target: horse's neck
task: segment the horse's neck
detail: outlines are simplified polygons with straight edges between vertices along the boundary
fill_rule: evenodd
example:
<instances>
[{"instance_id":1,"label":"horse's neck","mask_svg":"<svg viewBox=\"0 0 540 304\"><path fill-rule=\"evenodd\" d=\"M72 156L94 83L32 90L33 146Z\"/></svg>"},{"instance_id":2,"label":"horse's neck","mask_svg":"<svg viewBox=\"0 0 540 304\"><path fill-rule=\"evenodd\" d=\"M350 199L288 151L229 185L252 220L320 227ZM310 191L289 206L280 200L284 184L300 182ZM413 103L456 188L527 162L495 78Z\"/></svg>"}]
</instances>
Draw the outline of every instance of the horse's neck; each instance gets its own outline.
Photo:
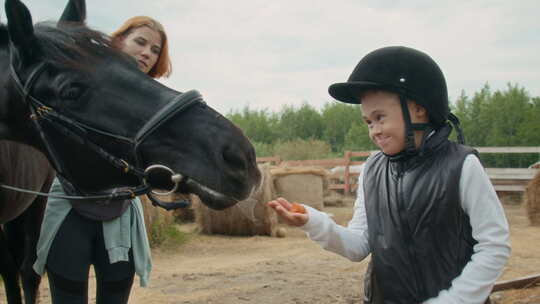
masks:
<instances>
[{"instance_id":1,"label":"horse's neck","mask_svg":"<svg viewBox=\"0 0 540 304\"><path fill-rule=\"evenodd\" d=\"M5 84L7 83L9 76L9 61L10 63L8 46L9 44L9 40L7 28L5 25L0 23L0 71L2 71L0 74L0 120L2 117L3 103L7 102L6 99L7 91L6 93Z\"/></svg>"},{"instance_id":2,"label":"horse's neck","mask_svg":"<svg viewBox=\"0 0 540 304\"><path fill-rule=\"evenodd\" d=\"M5 79L4 78L8 76L9 66L10 59L9 58L9 48L8 50L9 43L9 39L7 29L4 24L0 24L0 68L2 72L1 74L0 72L0 78L1 84L4 84ZM3 85L2 87L0 89L3 89Z\"/></svg>"},{"instance_id":3,"label":"horse's neck","mask_svg":"<svg viewBox=\"0 0 540 304\"><path fill-rule=\"evenodd\" d=\"M2 71L0 74L0 139L4 138L8 132L7 118L10 117L9 112L10 107L8 103L8 94L7 90L6 85L9 80L9 54L6 45L0 43L0 71Z\"/></svg>"},{"instance_id":4,"label":"horse's neck","mask_svg":"<svg viewBox=\"0 0 540 304\"><path fill-rule=\"evenodd\" d=\"M0 140L0 171L6 183L15 181L21 174L37 175L37 179L43 179L42 175L47 173L51 168L49 163L45 156L39 151L27 145L11 141Z\"/></svg>"}]
</instances>

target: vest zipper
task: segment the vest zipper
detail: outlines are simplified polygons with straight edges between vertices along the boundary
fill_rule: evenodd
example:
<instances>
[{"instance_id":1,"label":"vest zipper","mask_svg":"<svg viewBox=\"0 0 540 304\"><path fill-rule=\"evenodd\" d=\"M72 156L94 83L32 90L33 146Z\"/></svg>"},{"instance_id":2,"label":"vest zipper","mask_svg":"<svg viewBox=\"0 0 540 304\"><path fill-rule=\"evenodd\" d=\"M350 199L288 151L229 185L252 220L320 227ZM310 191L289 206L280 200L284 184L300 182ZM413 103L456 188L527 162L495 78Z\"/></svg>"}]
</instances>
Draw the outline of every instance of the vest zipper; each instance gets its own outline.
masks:
<instances>
[{"instance_id":1,"label":"vest zipper","mask_svg":"<svg viewBox=\"0 0 540 304\"><path fill-rule=\"evenodd\" d=\"M403 182L404 170L403 166L399 172L396 184L397 202L401 224L406 242L408 256L411 263L414 274L415 284L419 290L414 293L415 298L420 294L424 294L424 287L421 279L420 281L421 275L418 268L419 263L413 249L414 247L414 243L412 235L412 231L409 224L405 203L404 196L405 192L403 189ZM417 302L421 302L421 300L417 298L413 299Z\"/></svg>"}]
</instances>

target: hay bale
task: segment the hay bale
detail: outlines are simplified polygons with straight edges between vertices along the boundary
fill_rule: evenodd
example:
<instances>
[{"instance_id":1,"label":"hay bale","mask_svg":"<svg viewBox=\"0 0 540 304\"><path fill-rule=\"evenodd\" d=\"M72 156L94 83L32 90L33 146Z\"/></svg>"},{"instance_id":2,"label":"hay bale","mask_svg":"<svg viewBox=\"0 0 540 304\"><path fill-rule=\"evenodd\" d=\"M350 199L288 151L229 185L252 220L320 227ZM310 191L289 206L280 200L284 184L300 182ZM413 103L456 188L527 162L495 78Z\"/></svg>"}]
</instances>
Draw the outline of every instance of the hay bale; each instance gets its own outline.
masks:
<instances>
[{"instance_id":1,"label":"hay bale","mask_svg":"<svg viewBox=\"0 0 540 304\"><path fill-rule=\"evenodd\" d=\"M324 195L323 202L325 207L342 207L344 206L343 195L339 194L333 194L325 196Z\"/></svg>"},{"instance_id":2,"label":"hay bale","mask_svg":"<svg viewBox=\"0 0 540 304\"><path fill-rule=\"evenodd\" d=\"M146 195L142 195L144 196L140 196L141 202L143 207L146 230L150 243L153 244L156 238L161 238L162 236L155 234L164 229L160 229L167 225L171 225L174 221L173 213L162 208L157 207L153 206L151 202Z\"/></svg>"},{"instance_id":3,"label":"hay bale","mask_svg":"<svg viewBox=\"0 0 540 304\"><path fill-rule=\"evenodd\" d=\"M174 218L177 222L184 223L190 223L195 221L195 213L193 205L191 205L190 207L177 209L172 211ZM180 201L184 200L187 201L191 201L191 196L186 194L178 194L176 193L170 196L173 201Z\"/></svg>"},{"instance_id":4,"label":"hay bale","mask_svg":"<svg viewBox=\"0 0 540 304\"><path fill-rule=\"evenodd\" d=\"M242 236L264 235L275 236L277 227L277 214L266 205L267 202L276 198L269 164L258 165L262 177L261 186L251 197L225 210L219 211L213 210L205 206L198 197L193 196L192 201L194 206L196 221L201 232L208 234L218 234Z\"/></svg>"},{"instance_id":5,"label":"hay bale","mask_svg":"<svg viewBox=\"0 0 540 304\"><path fill-rule=\"evenodd\" d=\"M524 196L525 204L527 212L527 215L532 226L540 226L540 170L528 184Z\"/></svg>"},{"instance_id":6,"label":"hay bale","mask_svg":"<svg viewBox=\"0 0 540 304\"><path fill-rule=\"evenodd\" d=\"M327 185L326 176L328 175L328 171L322 168L310 167L285 167L272 169L272 174L274 178L274 183L276 190L278 196L283 197L289 201L303 203L319 210L323 210L325 188Z\"/></svg>"}]
</instances>

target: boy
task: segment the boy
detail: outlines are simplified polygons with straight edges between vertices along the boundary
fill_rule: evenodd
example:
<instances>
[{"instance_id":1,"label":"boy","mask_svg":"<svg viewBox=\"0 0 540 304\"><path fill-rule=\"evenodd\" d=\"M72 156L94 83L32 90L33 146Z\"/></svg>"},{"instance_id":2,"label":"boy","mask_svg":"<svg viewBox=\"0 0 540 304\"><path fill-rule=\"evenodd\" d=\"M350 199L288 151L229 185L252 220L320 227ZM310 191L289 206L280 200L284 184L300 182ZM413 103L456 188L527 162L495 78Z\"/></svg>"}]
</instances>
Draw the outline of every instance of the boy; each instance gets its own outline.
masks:
<instances>
[{"instance_id":1,"label":"boy","mask_svg":"<svg viewBox=\"0 0 540 304\"><path fill-rule=\"evenodd\" d=\"M443 75L437 64L425 53L406 47L387 47L370 52L357 65L347 82L330 85L329 92L338 101L360 105L371 138L381 151L371 156L365 164L360 176L353 218L347 227L338 226L325 214L307 206L306 214L291 212L291 204L282 198L267 203L288 223L303 228L309 237L326 249L344 256L353 261L360 261L372 253L374 303L484 303L510 254L508 226L503 209L490 182L473 149L447 140L452 128L450 122L457 128L459 142L463 141L458 119L449 111L446 83Z\"/></svg>"}]
</instances>

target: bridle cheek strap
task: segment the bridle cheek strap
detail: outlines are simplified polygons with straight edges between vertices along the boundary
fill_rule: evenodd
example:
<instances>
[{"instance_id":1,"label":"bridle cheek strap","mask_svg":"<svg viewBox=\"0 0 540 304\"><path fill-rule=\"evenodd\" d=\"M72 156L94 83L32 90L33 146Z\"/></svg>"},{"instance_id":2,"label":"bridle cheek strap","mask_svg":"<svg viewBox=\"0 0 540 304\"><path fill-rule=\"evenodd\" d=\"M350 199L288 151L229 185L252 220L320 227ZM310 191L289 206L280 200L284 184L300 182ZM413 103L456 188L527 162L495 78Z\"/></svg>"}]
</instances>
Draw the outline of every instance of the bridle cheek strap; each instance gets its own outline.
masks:
<instances>
[{"instance_id":1,"label":"bridle cheek strap","mask_svg":"<svg viewBox=\"0 0 540 304\"><path fill-rule=\"evenodd\" d=\"M190 90L182 94L175 96L173 100L151 117L140 129L136 134L133 140L134 146L134 158L137 165L141 164L142 160L139 152L139 148L146 138L154 132L166 122L191 106L197 103L205 105L206 104L198 91L194 90Z\"/></svg>"}]
</instances>

